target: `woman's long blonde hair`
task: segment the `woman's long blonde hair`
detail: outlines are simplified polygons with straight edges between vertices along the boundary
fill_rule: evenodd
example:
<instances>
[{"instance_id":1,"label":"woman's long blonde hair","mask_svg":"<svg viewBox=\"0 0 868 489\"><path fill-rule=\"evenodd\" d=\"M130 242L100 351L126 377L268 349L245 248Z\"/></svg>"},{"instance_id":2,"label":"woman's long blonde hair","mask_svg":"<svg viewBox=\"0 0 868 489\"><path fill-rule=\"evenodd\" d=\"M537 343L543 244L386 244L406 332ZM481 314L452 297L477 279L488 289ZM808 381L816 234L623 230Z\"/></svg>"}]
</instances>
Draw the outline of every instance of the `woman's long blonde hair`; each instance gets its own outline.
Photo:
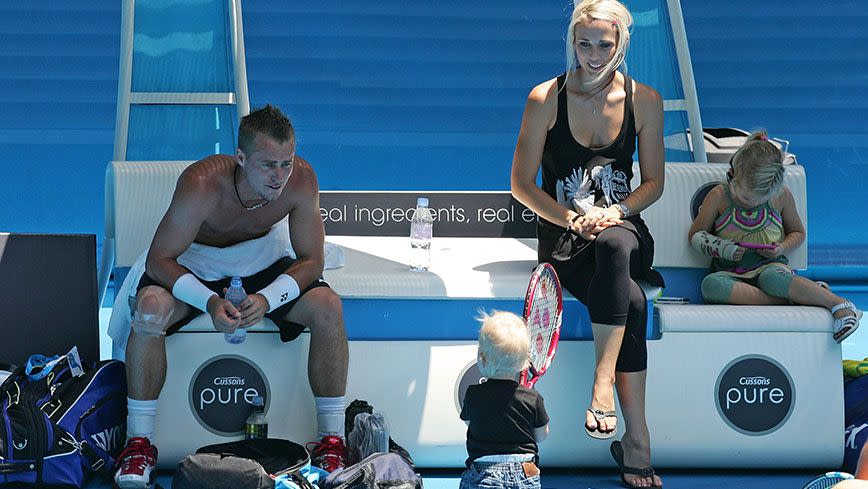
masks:
<instances>
[{"instance_id":1,"label":"woman's long blonde hair","mask_svg":"<svg viewBox=\"0 0 868 489\"><path fill-rule=\"evenodd\" d=\"M586 19L596 19L612 22L616 30L616 36L615 53L613 57L597 77L591 83L596 84L605 77L609 76L613 70L620 68L626 73L627 69L625 60L630 41L630 33L633 22L632 16L626 6L616 0L583 0L574 7L566 38L566 69L568 77L576 69L577 63L575 44L576 37L575 33L577 24Z\"/></svg>"}]
</instances>

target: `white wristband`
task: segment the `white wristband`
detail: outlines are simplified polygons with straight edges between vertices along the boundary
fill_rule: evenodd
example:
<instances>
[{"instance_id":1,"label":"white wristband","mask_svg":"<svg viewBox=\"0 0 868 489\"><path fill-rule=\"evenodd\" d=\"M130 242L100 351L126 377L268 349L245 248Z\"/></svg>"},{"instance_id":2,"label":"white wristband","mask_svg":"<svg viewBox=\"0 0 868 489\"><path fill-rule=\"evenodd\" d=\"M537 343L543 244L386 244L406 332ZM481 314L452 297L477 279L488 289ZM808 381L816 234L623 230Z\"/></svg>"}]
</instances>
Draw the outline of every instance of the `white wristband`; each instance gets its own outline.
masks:
<instances>
[{"instance_id":1,"label":"white wristband","mask_svg":"<svg viewBox=\"0 0 868 489\"><path fill-rule=\"evenodd\" d=\"M172 288L172 295L178 299L204 312L207 312L207 302L213 295L217 295L214 291L210 290L191 273L187 273L177 279Z\"/></svg>"},{"instance_id":2,"label":"white wristband","mask_svg":"<svg viewBox=\"0 0 868 489\"><path fill-rule=\"evenodd\" d=\"M267 299L269 306L269 312L296 298L300 295L300 288L296 281L289 275L284 273L279 276L269 285L257 292Z\"/></svg>"}]
</instances>

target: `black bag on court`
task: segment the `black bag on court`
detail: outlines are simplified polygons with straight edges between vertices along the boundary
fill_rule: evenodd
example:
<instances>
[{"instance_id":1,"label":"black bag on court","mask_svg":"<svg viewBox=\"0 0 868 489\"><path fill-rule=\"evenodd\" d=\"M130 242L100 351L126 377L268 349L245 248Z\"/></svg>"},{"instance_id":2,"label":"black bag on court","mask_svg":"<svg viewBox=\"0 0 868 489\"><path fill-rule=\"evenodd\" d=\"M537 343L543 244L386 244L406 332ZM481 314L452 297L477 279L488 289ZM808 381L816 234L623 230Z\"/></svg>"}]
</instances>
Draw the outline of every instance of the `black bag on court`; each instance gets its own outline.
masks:
<instances>
[{"instance_id":1,"label":"black bag on court","mask_svg":"<svg viewBox=\"0 0 868 489\"><path fill-rule=\"evenodd\" d=\"M310 463L309 455L303 446L284 439L263 438L265 439L250 439L201 447L195 454L187 456L180 462L172 482L172 489L275 489L275 477L287 474L300 488L309 489L316 488L301 475L301 470Z\"/></svg>"}]
</instances>

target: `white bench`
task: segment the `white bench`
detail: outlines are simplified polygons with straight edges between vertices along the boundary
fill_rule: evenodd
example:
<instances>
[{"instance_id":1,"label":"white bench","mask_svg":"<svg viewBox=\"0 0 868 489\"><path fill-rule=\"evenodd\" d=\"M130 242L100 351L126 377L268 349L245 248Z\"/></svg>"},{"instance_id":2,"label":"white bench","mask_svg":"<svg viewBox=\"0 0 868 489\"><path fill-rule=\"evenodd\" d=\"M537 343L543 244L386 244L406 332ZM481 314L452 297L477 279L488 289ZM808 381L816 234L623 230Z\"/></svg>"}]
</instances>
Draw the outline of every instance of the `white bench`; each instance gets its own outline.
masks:
<instances>
[{"instance_id":1,"label":"white bench","mask_svg":"<svg viewBox=\"0 0 868 489\"><path fill-rule=\"evenodd\" d=\"M836 465L843 452L843 397L840 376L840 347L831 340L831 315L819 308L708 306L657 306L658 341L649 341L648 412L657 467L795 467ZM460 467L465 459L465 425L458 419L461 381L472 382L477 325L472 318L477 307L519 310L536 256L535 239L435 237L432 273L410 273L406 261L409 248L406 238L330 236L326 239L345 248L346 267L326 271L324 277L343 298L350 345L348 399L365 398L388 416L394 438L409 449L421 467ZM169 466L200 445L227 440L199 425L193 407L204 400L194 392L194 378L205 363L220 355L237 354L255 364L270 385L270 434L300 441L312 440L316 421L306 376L308 334L288 345L279 344L273 324L257 325L242 346L227 345L203 315L167 342L169 373L161 398L157 430L162 465ZM595 443L583 434L580 421L591 387L594 355L583 307L570 300L565 311L564 338L553 367L539 385L552 420L553 434L540 448L545 466L610 466L607 444ZM115 239L117 267L128 267L147 246L169 202L177 176L189 162L113 162L106 177L115 214L107 217L107 236ZM726 165L667 163L666 190L661 200L643 213L656 240L656 265L671 284L665 295L679 295L696 289L708 259L689 249L686 234L691 222L690 201L698 187L723 179ZM796 394L788 400L794 407L776 430L758 435L741 428L716 407L714 390L726 366L747 354L767 357L785 370ZM729 386L724 378L724 410L758 407L753 413L762 417L766 406L784 404L772 377L769 385ZM806 221L805 176L801 167L787 167L786 183L793 192L801 215ZM804 245L789 257L796 268L807 266Z\"/></svg>"}]
</instances>

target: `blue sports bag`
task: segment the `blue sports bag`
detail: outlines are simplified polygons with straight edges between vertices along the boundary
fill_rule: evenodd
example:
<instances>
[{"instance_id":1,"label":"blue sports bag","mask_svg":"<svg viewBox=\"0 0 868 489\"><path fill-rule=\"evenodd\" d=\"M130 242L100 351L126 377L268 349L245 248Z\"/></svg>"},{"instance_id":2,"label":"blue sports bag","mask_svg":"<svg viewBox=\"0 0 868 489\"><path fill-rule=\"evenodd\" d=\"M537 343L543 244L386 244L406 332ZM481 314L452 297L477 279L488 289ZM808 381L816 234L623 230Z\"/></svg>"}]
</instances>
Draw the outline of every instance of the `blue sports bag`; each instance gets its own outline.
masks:
<instances>
[{"instance_id":1,"label":"blue sports bag","mask_svg":"<svg viewBox=\"0 0 868 489\"><path fill-rule=\"evenodd\" d=\"M127 392L124 363L114 360L102 361L90 366L82 364L75 349L68 354L50 357L33 354L24 367L16 369L0 386L0 486L11 483L30 484L39 487L54 486L83 487L94 473L101 472L108 473L123 446L126 435L126 400Z\"/></svg>"}]
</instances>

